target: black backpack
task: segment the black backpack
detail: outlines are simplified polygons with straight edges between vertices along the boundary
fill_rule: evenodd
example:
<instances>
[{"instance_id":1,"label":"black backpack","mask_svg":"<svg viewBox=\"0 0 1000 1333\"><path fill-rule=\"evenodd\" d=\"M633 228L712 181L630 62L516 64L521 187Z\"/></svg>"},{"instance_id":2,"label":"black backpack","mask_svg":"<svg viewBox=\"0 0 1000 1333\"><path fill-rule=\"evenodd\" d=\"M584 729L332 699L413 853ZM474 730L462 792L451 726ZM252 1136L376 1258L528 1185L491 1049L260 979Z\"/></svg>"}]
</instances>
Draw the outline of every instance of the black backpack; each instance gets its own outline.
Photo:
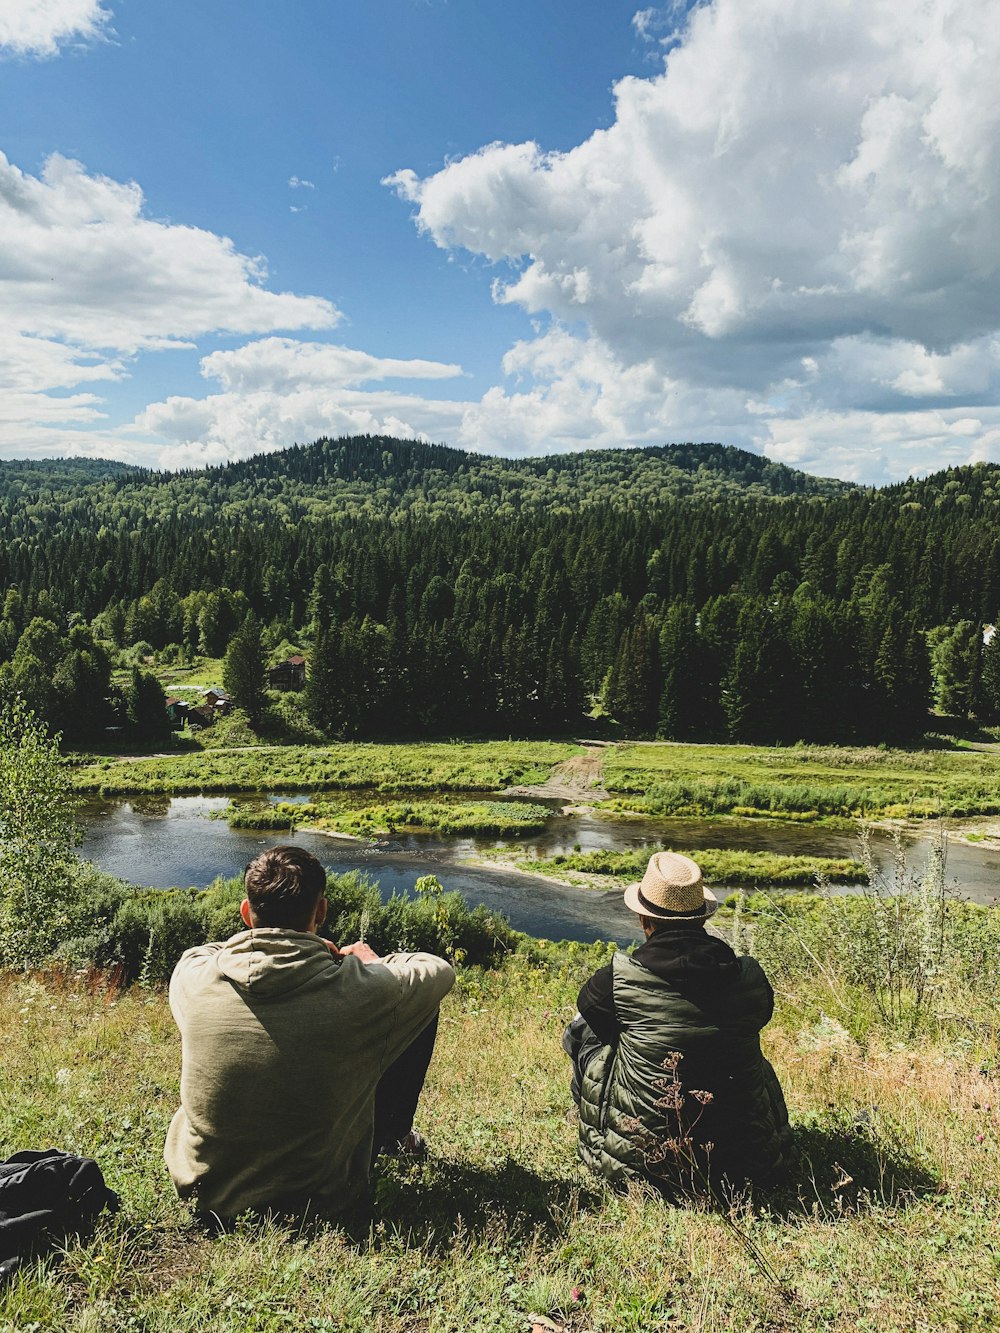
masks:
<instances>
[{"instance_id":1,"label":"black backpack","mask_svg":"<svg viewBox=\"0 0 1000 1333\"><path fill-rule=\"evenodd\" d=\"M69 1233L87 1230L103 1209L118 1210L118 1196L106 1186L101 1170L93 1159L49 1149L42 1151L21 1151L0 1164L0 1282L12 1274L23 1259L43 1248L48 1243Z\"/></svg>"}]
</instances>

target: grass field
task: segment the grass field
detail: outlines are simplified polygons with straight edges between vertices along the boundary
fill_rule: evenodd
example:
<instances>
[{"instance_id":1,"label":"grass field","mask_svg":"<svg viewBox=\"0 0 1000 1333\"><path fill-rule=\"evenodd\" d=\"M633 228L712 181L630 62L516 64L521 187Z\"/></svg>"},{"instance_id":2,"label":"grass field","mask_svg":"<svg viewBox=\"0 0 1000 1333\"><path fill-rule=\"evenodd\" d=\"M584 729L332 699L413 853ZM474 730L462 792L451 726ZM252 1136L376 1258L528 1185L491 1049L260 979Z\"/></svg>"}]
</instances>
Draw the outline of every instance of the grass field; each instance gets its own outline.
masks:
<instances>
[{"instance_id":1,"label":"grass field","mask_svg":"<svg viewBox=\"0 0 1000 1333\"><path fill-rule=\"evenodd\" d=\"M328 790L369 788L378 791L496 791L509 785L543 782L554 765L579 752L579 747L544 741L407 744L336 744L325 746L294 746L156 756L138 759L98 758L71 767L73 786L79 792L106 795L232 791Z\"/></svg>"},{"instance_id":2,"label":"grass field","mask_svg":"<svg viewBox=\"0 0 1000 1333\"><path fill-rule=\"evenodd\" d=\"M610 795L606 810L703 817L726 814L773 817L799 821L869 818L953 818L1000 813L1000 753L943 746L918 750L801 746L781 748L636 742L602 748L603 783ZM74 786L79 792L118 795L191 792L367 789L383 792L497 791L509 785L543 783L558 763L583 752L580 746L549 741L466 741L446 743L384 743L239 747L132 758L85 756L70 761Z\"/></svg>"},{"instance_id":3,"label":"grass field","mask_svg":"<svg viewBox=\"0 0 1000 1333\"><path fill-rule=\"evenodd\" d=\"M786 855L768 852L704 848L694 853L707 884L716 886L739 885L746 887L810 886L821 880L831 884L858 883L866 879L863 863L850 858ZM527 870L557 878L569 884L606 889L617 887L641 879L649 858L659 847L651 846L630 851L599 850L588 852L559 854L548 858L520 858L517 864Z\"/></svg>"},{"instance_id":4,"label":"grass field","mask_svg":"<svg viewBox=\"0 0 1000 1333\"><path fill-rule=\"evenodd\" d=\"M541 830L552 812L546 806L514 801L501 802L449 803L412 801L387 803L342 809L331 803L319 801L302 804L282 802L262 808L247 809L233 804L224 814L231 828L254 829L289 829L297 827L326 830L362 837L391 835L403 828L435 831L445 834L480 834L486 836L517 836Z\"/></svg>"},{"instance_id":5,"label":"grass field","mask_svg":"<svg viewBox=\"0 0 1000 1333\"><path fill-rule=\"evenodd\" d=\"M798 746L773 748L735 745L691 745L667 743L632 743L607 749L603 782L618 807L664 814L770 814L787 817L861 816L920 817L1000 813L1000 753L950 748L909 750L874 748Z\"/></svg>"},{"instance_id":6,"label":"grass field","mask_svg":"<svg viewBox=\"0 0 1000 1333\"><path fill-rule=\"evenodd\" d=\"M963 1007L912 1037L837 1008L827 978L779 988L778 1008L764 1042L785 1086L801 1156L794 1183L778 1197L734 1204L730 1213L667 1206L641 1189L615 1196L579 1167L560 1038L581 981L605 956L599 948L536 945L494 974L465 969L444 1009L438 1050L418 1118L432 1150L425 1165L386 1166L377 1182L375 1215L348 1226L251 1224L212 1240L197 1228L173 1195L159 1153L178 1096L179 1046L163 990L137 987L121 994L96 984L8 974L0 978L0 1023L6 1036L0 1092L0 1150L57 1145L94 1155L124 1202L119 1217L102 1223L94 1236L27 1268L0 1293L0 1330L270 1333L465 1333L469 1330L655 1333L677 1330L863 1330L975 1330L996 1327L1000 1300L1000 1152L997 1139L997 1009L988 1002ZM777 1282L749 1255L749 1242Z\"/></svg>"}]
</instances>

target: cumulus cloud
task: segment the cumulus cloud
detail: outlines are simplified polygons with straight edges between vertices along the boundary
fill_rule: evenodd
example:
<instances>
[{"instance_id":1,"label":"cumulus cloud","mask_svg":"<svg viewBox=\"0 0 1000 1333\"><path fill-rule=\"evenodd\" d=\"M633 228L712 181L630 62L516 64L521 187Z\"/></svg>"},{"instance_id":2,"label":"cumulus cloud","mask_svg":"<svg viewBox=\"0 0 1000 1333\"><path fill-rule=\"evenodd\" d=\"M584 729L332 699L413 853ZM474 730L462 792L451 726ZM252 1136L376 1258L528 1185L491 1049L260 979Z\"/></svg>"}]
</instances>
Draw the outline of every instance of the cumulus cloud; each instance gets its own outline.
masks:
<instances>
[{"instance_id":1,"label":"cumulus cloud","mask_svg":"<svg viewBox=\"0 0 1000 1333\"><path fill-rule=\"evenodd\" d=\"M175 396L146 408L133 423L134 432L164 441L155 460L164 467L199 466L286 447L296 441L309 441L324 435L377 433L437 440L456 436L467 403L439 401L387 388L375 389L360 387L399 379L436 380L452 378L462 374L459 366L427 361L378 358L347 347L268 337L236 349L211 353L200 361L202 374L219 385L221 391L202 399Z\"/></svg>"},{"instance_id":2,"label":"cumulus cloud","mask_svg":"<svg viewBox=\"0 0 1000 1333\"><path fill-rule=\"evenodd\" d=\"M56 55L61 47L68 43L90 41L106 32L111 15L100 0L0 0L0 55L47 57Z\"/></svg>"},{"instance_id":3,"label":"cumulus cloud","mask_svg":"<svg viewBox=\"0 0 1000 1333\"><path fill-rule=\"evenodd\" d=\"M994 90L1000 35L989 0L930 0L914 9L892 0L833 0L822 6L788 4L786 0L717 0L694 10L655 78L626 78L616 86L616 122L568 152L547 152L535 143L489 145L425 178L403 169L386 181L415 206L416 225L440 247L472 251L499 266L494 296L564 327L584 328L554 376L515 395L488 394L503 417L541 397L571 436L617 385L592 379L596 348L611 376L635 371L648 399L618 420L657 419L673 439L684 432L671 404L702 405L702 438L712 438L712 412L723 393L734 444L816 440L809 456L835 457L829 423L841 421L855 471L867 449L873 475L903 474L939 445L950 458L996 448L995 432L979 412L980 433L944 439L937 412L998 401L995 340L1000 323L1000 248L995 221L1000 203L1000 104ZM666 10L639 10L633 21L639 35L653 36ZM854 429L858 413L872 417L867 447ZM913 447L920 420L928 422L928 449Z\"/></svg>"},{"instance_id":4,"label":"cumulus cloud","mask_svg":"<svg viewBox=\"0 0 1000 1333\"><path fill-rule=\"evenodd\" d=\"M219 382L225 391L243 393L267 391L282 392L289 383L301 388L314 385L336 388L356 386L365 382L400 378L421 380L452 378L463 373L458 365L419 360L380 358L343 346L278 338L261 339L234 350L214 352L203 359L201 365L202 374Z\"/></svg>"},{"instance_id":5,"label":"cumulus cloud","mask_svg":"<svg viewBox=\"0 0 1000 1333\"><path fill-rule=\"evenodd\" d=\"M325 298L269 290L264 260L239 253L228 239L205 230L149 218L140 186L89 174L81 164L54 156L37 178L0 159L0 453L19 456L81 453L174 467L221 461L327 434L377 432L439 439L456 437L466 405L399 391L396 381L444 381L462 375L460 366L422 359L379 358L350 347L278 336L259 337L235 348L210 352L201 359L201 372L217 390L200 399L176 395L148 406L126 425L113 425L100 389L129 376L136 356L194 347L209 334L249 335L284 330L333 328L341 315Z\"/></svg>"},{"instance_id":6,"label":"cumulus cloud","mask_svg":"<svg viewBox=\"0 0 1000 1333\"><path fill-rule=\"evenodd\" d=\"M685 0L670 0L669 3L649 7L636 11L632 18L632 25L638 37L643 41L661 47L669 47L678 39L686 14Z\"/></svg>"},{"instance_id":7,"label":"cumulus cloud","mask_svg":"<svg viewBox=\"0 0 1000 1333\"><path fill-rule=\"evenodd\" d=\"M0 280L0 307L6 324L32 336L58 337L87 348L112 348L124 353L186 342L211 330L250 334L278 328L329 327L339 318L333 306L322 298L272 292L264 286L268 274L263 259L240 254L228 238L202 229L155 220L146 216L140 186L89 174L80 163L53 154L39 179L22 172L0 153L0 247L5 257Z\"/></svg>"},{"instance_id":8,"label":"cumulus cloud","mask_svg":"<svg viewBox=\"0 0 1000 1333\"><path fill-rule=\"evenodd\" d=\"M32 422L94 420L101 400L79 395L67 399L60 392L89 382L118 380L127 373L128 360L143 351L188 347L206 333L254 334L286 329L333 327L340 314L327 299L268 290L265 261L239 253L229 239L198 228L148 218L139 186L88 174L81 164L53 155L39 178L23 172L0 155L0 387L17 395L6 399L0 418L0 447L33 448Z\"/></svg>"}]
</instances>

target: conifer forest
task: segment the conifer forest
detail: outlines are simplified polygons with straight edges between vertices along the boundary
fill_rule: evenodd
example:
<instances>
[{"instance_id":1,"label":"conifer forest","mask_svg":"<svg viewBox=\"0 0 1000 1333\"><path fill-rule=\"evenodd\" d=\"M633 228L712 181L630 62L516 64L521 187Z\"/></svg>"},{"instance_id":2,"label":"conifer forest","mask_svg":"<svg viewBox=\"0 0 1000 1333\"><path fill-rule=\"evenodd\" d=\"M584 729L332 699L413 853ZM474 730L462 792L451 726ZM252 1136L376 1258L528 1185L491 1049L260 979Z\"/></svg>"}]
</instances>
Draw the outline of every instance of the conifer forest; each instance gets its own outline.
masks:
<instances>
[{"instance_id":1,"label":"conifer forest","mask_svg":"<svg viewBox=\"0 0 1000 1333\"><path fill-rule=\"evenodd\" d=\"M1000 636L991 635L1000 603L1000 468L983 463L876 490L814 478L750 453L715 445L680 445L507 460L409 441L362 437L317 442L207 470L166 474L93 460L0 463L0 690L15 690L73 746L97 743L108 726L129 724L153 740L163 720L162 691L143 663L226 656L234 693L254 721L269 653L291 644L309 661L301 707L317 734L332 738L566 734L602 715L629 734L692 740L898 742L924 733L930 706L957 717L1000 718ZM112 669L133 662L127 683L112 685Z\"/></svg>"}]
</instances>

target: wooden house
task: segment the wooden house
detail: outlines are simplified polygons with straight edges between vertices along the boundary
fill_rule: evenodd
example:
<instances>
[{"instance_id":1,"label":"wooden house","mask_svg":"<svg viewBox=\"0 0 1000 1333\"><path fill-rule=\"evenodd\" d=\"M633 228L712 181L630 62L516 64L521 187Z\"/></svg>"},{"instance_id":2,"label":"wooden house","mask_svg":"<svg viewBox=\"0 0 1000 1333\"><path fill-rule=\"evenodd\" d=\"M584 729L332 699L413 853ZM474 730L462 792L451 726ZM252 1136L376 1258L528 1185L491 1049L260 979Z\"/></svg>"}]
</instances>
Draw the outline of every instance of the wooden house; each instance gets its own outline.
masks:
<instances>
[{"instance_id":1,"label":"wooden house","mask_svg":"<svg viewBox=\"0 0 1000 1333\"><path fill-rule=\"evenodd\" d=\"M285 691L292 690L296 691L304 688L306 681L306 658L301 655L292 655L276 665L268 671L268 683L270 687Z\"/></svg>"}]
</instances>

